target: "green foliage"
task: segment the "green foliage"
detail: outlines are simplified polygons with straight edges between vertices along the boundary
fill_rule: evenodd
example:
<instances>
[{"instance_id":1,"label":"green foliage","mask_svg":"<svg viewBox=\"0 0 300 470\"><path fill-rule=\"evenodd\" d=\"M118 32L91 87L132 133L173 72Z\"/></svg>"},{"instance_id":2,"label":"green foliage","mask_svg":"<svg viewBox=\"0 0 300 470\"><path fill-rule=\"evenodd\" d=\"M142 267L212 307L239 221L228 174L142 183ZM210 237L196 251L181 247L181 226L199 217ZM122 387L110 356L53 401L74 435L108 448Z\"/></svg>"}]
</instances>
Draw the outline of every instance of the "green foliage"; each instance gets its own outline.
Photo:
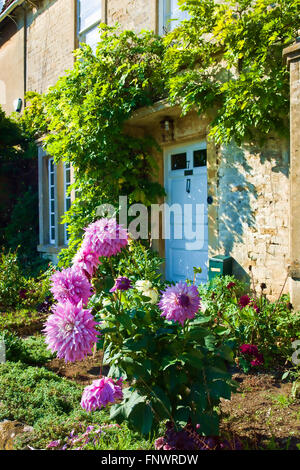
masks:
<instances>
[{"instance_id":1,"label":"green foliage","mask_svg":"<svg viewBox=\"0 0 300 470\"><path fill-rule=\"evenodd\" d=\"M42 302L49 293L49 277L52 269L50 269L41 275L38 279L28 278L24 276L18 260L17 252L12 252L10 251L6 254L3 250L0 254L0 308L2 311L8 309L16 309L22 307L29 308L33 308Z\"/></svg>"},{"instance_id":2,"label":"green foliage","mask_svg":"<svg viewBox=\"0 0 300 470\"><path fill-rule=\"evenodd\" d=\"M33 276L38 275L42 269L46 269L48 262L37 254L37 246L39 242L38 237L39 224L38 211L38 193L31 188L30 188L17 198L11 212L10 220L4 230L5 245L8 249L15 250L21 247L18 251L18 260L22 267L22 272L28 272Z\"/></svg>"},{"instance_id":3,"label":"green foliage","mask_svg":"<svg viewBox=\"0 0 300 470\"><path fill-rule=\"evenodd\" d=\"M300 313L292 311L288 296L284 295L275 303L269 302L263 294L258 298L250 296L251 301L247 306L242 308L239 304L240 296L248 292L247 286L231 276L217 277L206 285L200 286L199 290L205 315L209 316L212 330L223 332L223 335L234 342L236 349L243 344L255 344L264 355L267 366L282 360L290 360L293 352L292 343L295 339L300 337ZM234 287L228 288L229 283L234 283Z\"/></svg>"},{"instance_id":4,"label":"green foliage","mask_svg":"<svg viewBox=\"0 0 300 470\"><path fill-rule=\"evenodd\" d=\"M81 397L81 388L72 383L43 368L30 367L20 362L16 363L8 362L0 366L0 392L1 398L0 419L14 419L32 425L44 419L45 415L64 415L65 418L77 408Z\"/></svg>"},{"instance_id":5,"label":"green foliage","mask_svg":"<svg viewBox=\"0 0 300 470\"><path fill-rule=\"evenodd\" d=\"M0 144L0 157L1 155L0 163L3 164L3 161L13 161L15 162L21 159L30 159L36 155L36 147L34 141L34 133L29 133L23 120L17 120L16 116L7 117L0 106L0 133L1 137Z\"/></svg>"},{"instance_id":6,"label":"green foliage","mask_svg":"<svg viewBox=\"0 0 300 470\"><path fill-rule=\"evenodd\" d=\"M17 310L1 312L0 317L0 332L4 330L20 334L31 334L36 331L39 331L46 319L46 314L38 312L37 310L27 309L22 308Z\"/></svg>"},{"instance_id":7,"label":"green foliage","mask_svg":"<svg viewBox=\"0 0 300 470\"><path fill-rule=\"evenodd\" d=\"M273 131L277 133L286 132L288 125L287 117L289 110L289 77L287 69L282 59L282 49L296 39L300 25L300 0L285 0L277 2L270 0L249 0L218 2L214 0L182 0L183 8L189 11L191 18L166 37L165 42L168 47L164 62L167 72L170 76L169 84L170 96L173 102L180 102L185 112L195 107L202 113L210 111L213 117L210 133L217 143L226 143L233 139L239 144L247 139L261 138Z\"/></svg>"},{"instance_id":8,"label":"green foliage","mask_svg":"<svg viewBox=\"0 0 300 470\"><path fill-rule=\"evenodd\" d=\"M23 263L33 256L36 258L36 250L38 229L37 220L38 222L37 212L38 208L37 191L37 150L33 132L27 128L27 123L23 120L16 117L7 117L0 107L0 169L1 181L0 208L0 245L4 245L9 248L16 249L19 244L24 244L24 255L26 252L26 259L22 258Z\"/></svg>"},{"instance_id":9,"label":"green foliage","mask_svg":"<svg viewBox=\"0 0 300 470\"><path fill-rule=\"evenodd\" d=\"M69 251L73 252L84 227L94 220L97 206L104 203L117 204L119 195L126 194L130 204L137 201L148 205L164 194L164 189L152 179L158 167L150 153L156 144L151 137L134 137L125 133L123 129L125 121L129 118L135 109L152 104L163 96L163 77L161 61L164 49L162 42L158 37L149 32L143 32L139 36L130 31L121 32L116 29L101 25L101 36L95 56L87 44L76 52L76 61L72 70L58 80L57 84L41 97L32 96L34 110L40 109L40 113L36 116L30 107L25 111L23 119L31 128L42 132L49 131L45 139L45 148L57 161L62 160L72 163L75 173L75 181L76 199L65 218L70 228L70 246Z\"/></svg>"},{"instance_id":10,"label":"green foliage","mask_svg":"<svg viewBox=\"0 0 300 470\"><path fill-rule=\"evenodd\" d=\"M20 421L34 426L34 435L24 436L23 441L19 442L20 449L27 443L37 448L45 448L50 441L67 435L72 429L81 424L101 424L107 415L103 412L96 412L90 415L83 411L80 406L80 400L82 392L82 387L62 378L42 367L31 367L20 362L16 363L8 362L0 365L0 394L1 398L0 411L0 420L7 419Z\"/></svg>"},{"instance_id":11,"label":"green foliage","mask_svg":"<svg viewBox=\"0 0 300 470\"><path fill-rule=\"evenodd\" d=\"M5 344L6 352L6 359L12 362L16 362L20 361L26 364L35 365L42 365L49 361L49 360L53 358L53 354L47 349L43 336L31 336L27 338L23 339L19 337L15 334L8 331L3 331L0 335L4 340Z\"/></svg>"},{"instance_id":12,"label":"green foliage","mask_svg":"<svg viewBox=\"0 0 300 470\"><path fill-rule=\"evenodd\" d=\"M81 409L80 402L82 387L58 376L42 367L31 367L20 362L16 363L8 362L0 366L0 394L1 398L0 411L0 420L6 419L17 420L34 426L33 433L26 433L17 439L16 448L21 449L28 449L28 445L37 449L45 449L51 440L60 440L63 444L68 442L71 431L81 437L88 425L102 426L108 418L107 411L98 411L91 414L87 413ZM100 441L96 445L96 450L117 449L145 449L150 448L151 444L129 431L126 426L105 429ZM92 449L92 440L85 445L87 449Z\"/></svg>"},{"instance_id":13,"label":"green foliage","mask_svg":"<svg viewBox=\"0 0 300 470\"><path fill-rule=\"evenodd\" d=\"M229 398L233 387L228 367L233 357L232 351L218 332L212 332L207 327L208 319L200 313L183 327L172 322L165 321L160 315L158 308L149 302L149 298L134 288L117 296L108 295L103 303L96 318L104 320L100 328L105 337L105 353L104 362L110 364L109 376L123 376L129 381L130 387L124 390L124 401L120 404L116 404L111 407L111 418L120 423L126 420L128 426L145 435L155 432L162 421L173 420L177 428L183 427L190 419L194 425L201 423L201 432L205 435L218 435L218 415L215 410L221 397Z\"/></svg>"},{"instance_id":14,"label":"green foliage","mask_svg":"<svg viewBox=\"0 0 300 470\"><path fill-rule=\"evenodd\" d=\"M163 288L161 265L162 267L163 260L156 252L151 250L147 245L141 241L131 241L130 246L114 257L109 259L103 258L101 260L101 264L97 271L97 276L94 280L94 285L99 293L103 289L103 294L107 293L114 283L114 279L119 276L126 276L131 279L132 283L142 279L146 279L151 282L154 288L159 289Z\"/></svg>"}]
</instances>

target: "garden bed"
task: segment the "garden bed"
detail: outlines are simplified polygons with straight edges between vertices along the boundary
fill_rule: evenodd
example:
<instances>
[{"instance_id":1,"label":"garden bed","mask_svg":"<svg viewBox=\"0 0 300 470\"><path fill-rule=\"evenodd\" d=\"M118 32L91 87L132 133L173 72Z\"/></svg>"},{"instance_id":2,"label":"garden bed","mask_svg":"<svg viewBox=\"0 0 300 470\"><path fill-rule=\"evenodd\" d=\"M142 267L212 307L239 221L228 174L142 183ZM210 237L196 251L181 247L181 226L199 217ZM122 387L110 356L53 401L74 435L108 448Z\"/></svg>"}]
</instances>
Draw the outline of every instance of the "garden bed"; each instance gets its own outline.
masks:
<instances>
[{"instance_id":1,"label":"garden bed","mask_svg":"<svg viewBox=\"0 0 300 470\"><path fill-rule=\"evenodd\" d=\"M232 394L231 400L222 400L221 408L221 424L220 429L222 435L233 436L239 440L245 449L300 449L300 400L292 400L291 395L292 383L283 383L281 379L283 371L278 369L277 371L246 374L237 371L232 377L240 384L237 392ZM96 379L99 374L99 369L102 353L98 351L95 357L91 356L80 362L67 364L62 360L56 358L51 360L46 367L60 376L80 384L85 385Z\"/></svg>"},{"instance_id":2,"label":"garden bed","mask_svg":"<svg viewBox=\"0 0 300 470\"><path fill-rule=\"evenodd\" d=\"M220 407L221 415L221 435L237 439L242 445L243 449L298 449L300 445L300 428L299 424L300 410L300 400L292 400L291 395L291 383L283 383L281 379L282 370L245 374L237 371L232 377L240 384L237 392L232 394L231 400L223 400ZM39 376L51 381L55 380L59 389L64 384L67 395L77 394L77 406L73 400L72 406L74 410L65 425L60 418L58 424L52 410L47 411L47 404L43 405L44 411L35 408L34 402L29 404L29 413L27 409L26 395L22 397L22 402L19 403L19 393L24 386L24 381L20 382L21 390L15 382L10 380L15 366L20 373L20 366L8 363L3 370L7 398L13 403L18 403L16 410L9 405L7 415L2 408L1 419L15 419L35 427L35 432L32 436L27 435L21 444L21 448L31 446L35 448L45 448L47 442L58 438L63 442L73 428L78 429L78 422L89 423L89 419L86 413L80 411L81 388L97 378L102 355L100 350L94 356L90 356L79 362L66 364L63 360L55 358L47 361L43 367L38 365L28 368L28 373L36 378L35 391L39 386ZM127 428L111 429L114 445L121 449L123 443L134 448L153 448L153 439L140 441ZM100 420L98 424L109 423L109 415L104 411L97 414ZM37 350L36 359L38 364L38 353L44 360L44 352ZM99 448L109 448L109 442L104 441ZM95 416L90 415L91 423L95 424ZM30 401L31 390L26 388L29 393L28 400ZM46 368L50 371L51 376L47 376ZM68 386L72 383L79 389ZM38 418L35 426L35 414ZM25 342L32 341L28 337ZM7 373L11 367L12 373ZM106 367L102 372L107 373ZM22 370L28 366L23 365Z\"/></svg>"},{"instance_id":3,"label":"garden bed","mask_svg":"<svg viewBox=\"0 0 300 470\"><path fill-rule=\"evenodd\" d=\"M221 427L221 433L223 433L236 436L243 444L243 448L256 449L286 449L295 450L300 448L300 400L291 399L291 383L283 383L281 379L282 373L279 371L266 373L250 374L236 373L233 378L240 383L238 392L233 394L231 400L222 400L221 408L222 412Z\"/></svg>"}]
</instances>

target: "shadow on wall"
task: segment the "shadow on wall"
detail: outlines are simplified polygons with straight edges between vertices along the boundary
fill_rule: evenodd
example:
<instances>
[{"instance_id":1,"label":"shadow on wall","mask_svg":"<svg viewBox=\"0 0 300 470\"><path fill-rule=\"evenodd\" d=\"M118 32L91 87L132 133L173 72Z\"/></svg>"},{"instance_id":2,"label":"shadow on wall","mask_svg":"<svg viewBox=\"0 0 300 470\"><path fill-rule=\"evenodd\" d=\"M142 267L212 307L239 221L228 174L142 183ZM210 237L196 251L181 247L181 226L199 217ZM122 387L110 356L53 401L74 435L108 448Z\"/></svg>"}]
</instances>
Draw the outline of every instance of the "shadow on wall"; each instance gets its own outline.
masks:
<instances>
[{"instance_id":1,"label":"shadow on wall","mask_svg":"<svg viewBox=\"0 0 300 470\"><path fill-rule=\"evenodd\" d=\"M265 169L275 173L283 173L288 179L289 171L289 155L288 144L275 138L269 137L266 145L259 147L257 145L247 144L240 148L233 144L227 146L223 148L218 174L219 178L218 192L219 208L219 248L227 255L231 255L238 250L239 244L241 250L247 250L248 236L252 240L251 232L258 232L255 208L257 199L265 196L261 192L258 194L257 190L260 179L265 177L258 172L264 172ZM234 259L233 270L234 274L248 282L250 281L249 273ZM256 155L258 167L254 168L249 164L255 165ZM241 255L242 259L247 260L247 254Z\"/></svg>"},{"instance_id":2,"label":"shadow on wall","mask_svg":"<svg viewBox=\"0 0 300 470\"><path fill-rule=\"evenodd\" d=\"M290 156L289 153L289 139L282 139L280 142L277 137L268 136L268 144L260 147L256 144L250 144L248 143L244 145L245 150L251 154L256 154L260 156L260 163L264 164L267 162L272 162L273 166L272 165L271 171L275 173L283 173L288 179L289 175Z\"/></svg>"},{"instance_id":3,"label":"shadow on wall","mask_svg":"<svg viewBox=\"0 0 300 470\"><path fill-rule=\"evenodd\" d=\"M252 210L253 200L258 198L255 186L249 182L247 177L253 170L246 158L244 150L232 144L222 149L222 155L219 170L219 185L218 189L219 211L219 242L221 250L227 255L231 255L233 250L234 246L245 243L244 234L246 228L250 228L255 226L255 218ZM233 274L247 282L251 281L249 275L238 262L234 259L233 268Z\"/></svg>"}]
</instances>

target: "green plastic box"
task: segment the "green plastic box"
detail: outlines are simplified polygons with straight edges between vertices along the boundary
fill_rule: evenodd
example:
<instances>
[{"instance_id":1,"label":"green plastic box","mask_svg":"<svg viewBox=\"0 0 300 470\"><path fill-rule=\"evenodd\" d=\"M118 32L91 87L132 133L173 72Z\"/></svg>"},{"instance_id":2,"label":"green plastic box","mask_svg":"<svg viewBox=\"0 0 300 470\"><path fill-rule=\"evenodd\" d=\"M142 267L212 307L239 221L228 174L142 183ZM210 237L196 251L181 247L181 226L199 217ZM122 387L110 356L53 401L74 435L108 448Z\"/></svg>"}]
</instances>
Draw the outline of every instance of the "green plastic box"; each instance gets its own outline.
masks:
<instances>
[{"instance_id":1,"label":"green plastic box","mask_svg":"<svg viewBox=\"0 0 300 470\"><path fill-rule=\"evenodd\" d=\"M217 255L209 259L209 269L208 276L209 280L211 280L217 276L230 275L232 274L232 257L224 255Z\"/></svg>"}]
</instances>

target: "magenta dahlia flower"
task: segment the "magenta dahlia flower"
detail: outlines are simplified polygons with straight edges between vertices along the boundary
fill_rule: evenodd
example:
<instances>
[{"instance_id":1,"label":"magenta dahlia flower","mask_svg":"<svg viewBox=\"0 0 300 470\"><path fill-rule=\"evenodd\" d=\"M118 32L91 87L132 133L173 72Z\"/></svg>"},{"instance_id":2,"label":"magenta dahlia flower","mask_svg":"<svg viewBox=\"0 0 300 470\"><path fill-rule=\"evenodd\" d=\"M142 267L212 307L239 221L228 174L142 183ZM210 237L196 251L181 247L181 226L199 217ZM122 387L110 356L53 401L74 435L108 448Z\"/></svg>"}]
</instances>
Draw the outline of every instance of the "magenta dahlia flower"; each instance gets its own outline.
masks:
<instances>
[{"instance_id":1,"label":"magenta dahlia flower","mask_svg":"<svg viewBox=\"0 0 300 470\"><path fill-rule=\"evenodd\" d=\"M258 354L256 358L251 361L251 365L254 367L263 365L264 363L264 358L263 354Z\"/></svg>"},{"instance_id":2,"label":"magenta dahlia flower","mask_svg":"<svg viewBox=\"0 0 300 470\"><path fill-rule=\"evenodd\" d=\"M167 320L178 321L183 325L186 319L193 319L200 307L200 299L198 291L195 285L190 286L186 283L179 282L175 286L167 287L162 296L158 305L162 312L161 316L165 316Z\"/></svg>"},{"instance_id":3,"label":"magenta dahlia flower","mask_svg":"<svg viewBox=\"0 0 300 470\"><path fill-rule=\"evenodd\" d=\"M252 344L242 344L244 345L240 346L240 350L242 354L253 356L257 356L259 353L257 346Z\"/></svg>"},{"instance_id":4,"label":"magenta dahlia flower","mask_svg":"<svg viewBox=\"0 0 300 470\"><path fill-rule=\"evenodd\" d=\"M46 337L45 341L51 351L57 353L58 358L64 358L66 362L74 362L78 360L82 360L86 355L91 354L93 345L97 340L97 334L100 334L95 330L96 323L90 310L84 309L81 301L76 306L68 300L63 304L57 304L54 308L53 313L48 318L45 325L44 332Z\"/></svg>"},{"instance_id":5,"label":"magenta dahlia flower","mask_svg":"<svg viewBox=\"0 0 300 470\"><path fill-rule=\"evenodd\" d=\"M100 263L98 254L93 252L90 248L83 243L81 247L74 257L73 260L73 267L82 270L82 272L86 274L91 278L96 270Z\"/></svg>"},{"instance_id":6,"label":"magenta dahlia flower","mask_svg":"<svg viewBox=\"0 0 300 470\"><path fill-rule=\"evenodd\" d=\"M114 403L118 399L122 399L123 397L122 387L123 379L121 378L115 382L112 378L107 377L103 377L103 378L93 381L91 385L88 386L84 389L81 401L81 407L87 411L92 411L97 409L101 409L101 407L106 407L108 403Z\"/></svg>"},{"instance_id":7,"label":"magenta dahlia flower","mask_svg":"<svg viewBox=\"0 0 300 470\"><path fill-rule=\"evenodd\" d=\"M234 282L229 282L226 287L226 288L230 290L236 286L236 283Z\"/></svg>"},{"instance_id":8,"label":"magenta dahlia flower","mask_svg":"<svg viewBox=\"0 0 300 470\"><path fill-rule=\"evenodd\" d=\"M110 289L110 292L114 292L117 290L119 290L124 291L132 288L131 281L126 277L119 276L115 281L115 283L112 289Z\"/></svg>"},{"instance_id":9,"label":"magenta dahlia flower","mask_svg":"<svg viewBox=\"0 0 300 470\"><path fill-rule=\"evenodd\" d=\"M91 224L86 228L83 242L83 246L88 248L99 257L110 257L120 252L122 248L128 244L128 231L118 224L114 218L109 219L107 218L102 218Z\"/></svg>"},{"instance_id":10,"label":"magenta dahlia flower","mask_svg":"<svg viewBox=\"0 0 300 470\"><path fill-rule=\"evenodd\" d=\"M242 295L244 296L240 297L239 302L240 308L244 308L245 307L251 303L251 300L249 296L247 295Z\"/></svg>"},{"instance_id":11,"label":"magenta dahlia flower","mask_svg":"<svg viewBox=\"0 0 300 470\"><path fill-rule=\"evenodd\" d=\"M62 271L58 271L53 274L51 278L52 284L51 291L54 297L59 303L63 303L68 300L72 303L76 305L82 300L82 302L85 306L87 304L90 296L92 295L91 286L85 275L83 274L81 270L75 267L64 269Z\"/></svg>"}]
</instances>

